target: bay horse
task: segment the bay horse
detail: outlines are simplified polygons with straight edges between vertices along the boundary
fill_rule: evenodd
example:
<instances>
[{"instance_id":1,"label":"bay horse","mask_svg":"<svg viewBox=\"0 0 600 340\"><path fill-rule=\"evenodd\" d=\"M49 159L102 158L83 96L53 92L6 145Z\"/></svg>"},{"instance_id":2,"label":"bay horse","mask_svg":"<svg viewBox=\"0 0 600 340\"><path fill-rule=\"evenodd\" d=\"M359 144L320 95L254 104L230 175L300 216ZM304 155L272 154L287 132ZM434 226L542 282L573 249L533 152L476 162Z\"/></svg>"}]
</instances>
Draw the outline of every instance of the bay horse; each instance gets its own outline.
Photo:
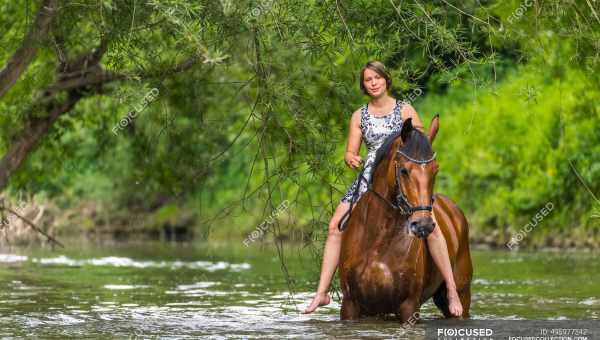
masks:
<instances>
[{"instance_id":1,"label":"bay horse","mask_svg":"<svg viewBox=\"0 0 600 340\"><path fill-rule=\"evenodd\" d=\"M377 152L372 175L368 183L368 190L358 200L344 226L339 265L342 294L341 319L345 320L385 314L394 314L402 324L417 314L421 305L432 297L435 304L446 317L452 317L449 310L445 283L430 254L425 239L436 227L431 217L432 210L446 241L458 293L463 309L462 317L468 317L471 297L470 286L472 278L472 265L469 246L468 223L463 213L452 200L440 194L433 194L434 179L438 169L432 144L439 127L439 115L432 119L428 137L413 127L411 119L405 121L400 131L389 136Z\"/></svg>"}]
</instances>

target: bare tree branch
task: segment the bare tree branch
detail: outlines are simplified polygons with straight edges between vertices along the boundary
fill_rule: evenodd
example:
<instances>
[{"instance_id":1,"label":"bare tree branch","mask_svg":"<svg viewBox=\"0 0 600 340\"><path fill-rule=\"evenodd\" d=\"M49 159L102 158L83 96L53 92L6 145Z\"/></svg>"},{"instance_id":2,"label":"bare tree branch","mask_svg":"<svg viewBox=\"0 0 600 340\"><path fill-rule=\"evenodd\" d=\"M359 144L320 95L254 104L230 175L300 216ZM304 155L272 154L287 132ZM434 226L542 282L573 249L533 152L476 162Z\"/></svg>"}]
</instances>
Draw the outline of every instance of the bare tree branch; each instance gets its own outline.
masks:
<instances>
[{"instance_id":1,"label":"bare tree branch","mask_svg":"<svg viewBox=\"0 0 600 340\"><path fill-rule=\"evenodd\" d=\"M12 209L4 206L3 200L0 200L0 211L6 211L10 213L20 219L28 225L37 232L41 234L47 238L47 240L52 242L58 245L64 249L64 245L53 237L35 225L35 224L19 214Z\"/></svg>"},{"instance_id":2,"label":"bare tree branch","mask_svg":"<svg viewBox=\"0 0 600 340\"><path fill-rule=\"evenodd\" d=\"M99 71L96 73L88 74L78 78L75 77L60 81L49 86L44 92L44 96L48 98L53 96L59 92L64 91L70 91L96 85L102 85L117 80L125 80L131 77L126 75L103 71Z\"/></svg>"}]
</instances>

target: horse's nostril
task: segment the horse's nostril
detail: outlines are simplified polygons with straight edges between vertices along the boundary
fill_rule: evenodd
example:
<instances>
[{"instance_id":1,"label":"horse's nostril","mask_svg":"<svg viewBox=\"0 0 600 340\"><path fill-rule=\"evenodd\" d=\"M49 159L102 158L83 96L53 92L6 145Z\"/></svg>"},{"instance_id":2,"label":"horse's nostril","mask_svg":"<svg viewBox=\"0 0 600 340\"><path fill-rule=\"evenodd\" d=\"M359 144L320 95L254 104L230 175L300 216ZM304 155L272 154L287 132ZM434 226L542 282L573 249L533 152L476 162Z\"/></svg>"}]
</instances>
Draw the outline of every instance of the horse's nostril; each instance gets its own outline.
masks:
<instances>
[{"instance_id":1,"label":"horse's nostril","mask_svg":"<svg viewBox=\"0 0 600 340\"><path fill-rule=\"evenodd\" d=\"M426 238L433 230L435 226L431 220L428 224L427 222L429 221L418 220L408 222L409 232L420 238Z\"/></svg>"},{"instance_id":2,"label":"horse's nostril","mask_svg":"<svg viewBox=\"0 0 600 340\"><path fill-rule=\"evenodd\" d=\"M418 234L419 229L418 227L418 223L417 221L413 221L409 223L410 232L411 231L416 234Z\"/></svg>"}]
</instances>

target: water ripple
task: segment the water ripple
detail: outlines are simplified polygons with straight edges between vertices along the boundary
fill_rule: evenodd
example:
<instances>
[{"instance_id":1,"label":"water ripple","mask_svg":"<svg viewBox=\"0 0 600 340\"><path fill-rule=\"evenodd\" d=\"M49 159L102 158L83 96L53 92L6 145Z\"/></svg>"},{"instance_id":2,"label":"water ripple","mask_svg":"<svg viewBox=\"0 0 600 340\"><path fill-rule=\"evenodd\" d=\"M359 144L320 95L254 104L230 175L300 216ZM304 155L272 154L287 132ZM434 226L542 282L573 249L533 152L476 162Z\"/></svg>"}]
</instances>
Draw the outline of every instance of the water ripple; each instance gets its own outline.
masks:
<instances>
[{"instance_id":1,"label":"water ripple","mask_svg":"<svg viewBox=\"0 0 600 340\"><path fill-rule=\"evenodd\" d=\"M98 266L125 267L134 268L161 268L178 269L183 268L204 270L211 272L222 270L227 270L235 272L251 269L251 265L247 263L231 263L223 261L214 262L210 261L191 261L189 262L177 260L173 261L150 261L152 260L140 261L125 257L116 257L112 256L99 258L85 259L73 259L61 254L61 256L50 258L31 258L31 262L46 265L58 265L74 267L87 266L85 265ZM17 255L11 254L0 254L0 263L11 263L24 262L30 259L26 256Z\"/></svg>"}]
</instances>

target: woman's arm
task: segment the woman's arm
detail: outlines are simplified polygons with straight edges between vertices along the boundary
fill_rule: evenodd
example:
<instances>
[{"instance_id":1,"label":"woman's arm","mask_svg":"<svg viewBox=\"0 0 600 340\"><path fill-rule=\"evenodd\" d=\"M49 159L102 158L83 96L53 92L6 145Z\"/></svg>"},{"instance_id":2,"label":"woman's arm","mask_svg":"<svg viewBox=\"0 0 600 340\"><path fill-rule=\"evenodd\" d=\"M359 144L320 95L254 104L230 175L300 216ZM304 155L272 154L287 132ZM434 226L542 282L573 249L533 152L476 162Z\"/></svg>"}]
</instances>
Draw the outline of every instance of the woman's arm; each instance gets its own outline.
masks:
<instances>
[{"instance_id":1,"label":"woman's arm","mask_svg":"<svg viewBox=\"0 0 600 340\"><path fill-rule=\"evenodd\" d=\"M413 127L419 130L424 133L425 133L423 124L416 111L413 106L409 104L405 104L402 109L401 114L402 121L406 121L408 118L412 118L412 123Z\"/></svg>"},{"instance_id":2,"label":"woman's arm","mask_svg":"<svg viewBox=\"0 0 600 340\"><path fill-rule=\"evenodd\" d=\"M362 161L359 155L359 152L362 139L362 133L360 127L360 119L361 117L359 109L353 113L350 123L348 139L345 155L344 159L347 165L352 168L358 168Z\"/></svg>"}]
</instances>

